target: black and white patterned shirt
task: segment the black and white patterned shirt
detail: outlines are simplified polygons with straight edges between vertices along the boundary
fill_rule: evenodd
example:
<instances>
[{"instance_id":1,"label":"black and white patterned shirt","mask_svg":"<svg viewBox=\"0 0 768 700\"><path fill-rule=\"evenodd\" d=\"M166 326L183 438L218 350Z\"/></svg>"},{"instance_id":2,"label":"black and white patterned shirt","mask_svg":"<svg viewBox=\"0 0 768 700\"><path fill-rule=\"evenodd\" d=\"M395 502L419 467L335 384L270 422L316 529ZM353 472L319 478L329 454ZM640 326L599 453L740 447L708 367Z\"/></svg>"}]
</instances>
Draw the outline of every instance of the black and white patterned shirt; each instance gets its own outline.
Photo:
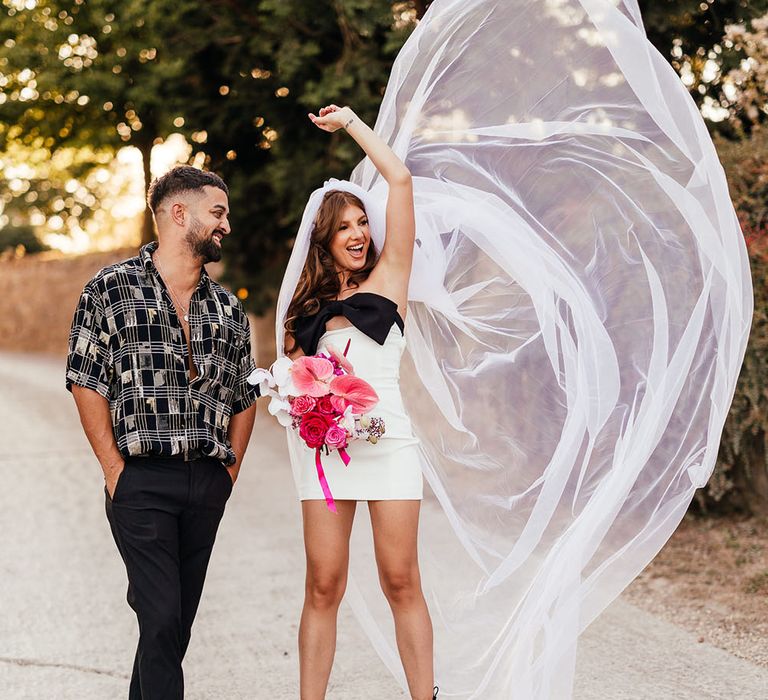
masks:
<instances>
[{"instance_id":1,"label":"black and white patterned shirt","mask_svg":"<svg viewBox=\"0 0 768 700\"><path fill-rule=\"evenodd\" d=\"M109 401L117 446L124 456L210 456L230 465L236 460L227 436L230 418L253 404L259 392L245 380L255 367L251 354L249 321L238 299L210 278L204 269L189 306L190 343L197 376L190 381L188 345L170 296L151 258L157 242L143 246L138 256L101 270L85 287L76 310L70 334L66 376L68 390L74 384L94 390Z\"/></svg>"}]
</instances>

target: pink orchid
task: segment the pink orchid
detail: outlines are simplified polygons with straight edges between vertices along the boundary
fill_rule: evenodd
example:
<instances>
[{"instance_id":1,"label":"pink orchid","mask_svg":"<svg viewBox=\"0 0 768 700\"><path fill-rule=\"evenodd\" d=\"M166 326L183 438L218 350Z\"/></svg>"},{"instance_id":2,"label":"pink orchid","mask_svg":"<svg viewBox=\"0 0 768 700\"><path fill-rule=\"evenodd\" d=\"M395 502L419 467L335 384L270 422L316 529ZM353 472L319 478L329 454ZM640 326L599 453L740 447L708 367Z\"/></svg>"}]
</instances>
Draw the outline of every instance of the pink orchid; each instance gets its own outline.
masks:
<instances>
[{"instance_id":1,"label":"pink orchid","mask_svg":"<svg viewBox=\"0 0 768 700\"><path fill-rule=\"evenodd\" d=\"M330 383L330 391L333 395L331 399L334 408L343 413L347 406L351 406L354 413L359 414L368 412L378 403L379 397L369 383L357 377L348 375L334 377Z\"/></svg>"},{"instance_id":2,"label":"pink orchid","mask_svg":"<svg viewBox=\"0 0 768 700\"><path fill-rule=\"evenodd\" d=\"M330 355L338 364L343 370L349 374L354 374L354 370L352 365L343 353L340 352L337 348L330 344L327 345L327 350Z\"/></svg>"},{"instance_id":3,"label":"pink orchid","mask_svg":"<svg viewBox=\"0 0 768 700\"><path fill-rule=\"evenodd\" d=\"M329 392L329 381L334 375L333 364L328 360L321 358L309 356L303 356L296 359L291 367L291 376L295 387L301 393L316 398L323 396Z\"/></svg>"}]
</instances>

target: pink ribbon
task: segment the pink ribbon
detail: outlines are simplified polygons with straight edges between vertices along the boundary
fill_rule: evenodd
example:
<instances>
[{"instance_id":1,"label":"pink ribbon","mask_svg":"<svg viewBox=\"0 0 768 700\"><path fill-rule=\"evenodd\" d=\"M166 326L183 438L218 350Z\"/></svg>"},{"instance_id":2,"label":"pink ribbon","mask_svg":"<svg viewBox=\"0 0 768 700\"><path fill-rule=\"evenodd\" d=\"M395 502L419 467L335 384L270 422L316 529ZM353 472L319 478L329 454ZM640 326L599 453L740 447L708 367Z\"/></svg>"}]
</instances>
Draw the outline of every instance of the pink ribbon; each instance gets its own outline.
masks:
<instances>
[{"instance_id":1,"label":"pink ribbon","mask_svg":"<svg viewBox=\"0 0 768 700\"><path fill-rule=\"evenodd\" d=\"M321 461L321 447L316 448L316 457L315 462L319 481L324 494L327 506L330 511L337 513L337 509L324 472ZM345 448L338 448L339 455L345 466L348 466L351 460ZM351 337L347 342L343 354L346 358L351 342Z\"/></svg>"},{"instance_id":2,"label":"pink ribbon","mask_svg":"<svg viewBox=\"0 0 768 700\"><path fill-rule=\"evenodd\" d=\"M328 509L337 514L336 506L321 464L321 452L320 448L316 448L316 467L320 484L323 491Z\"/></svg>"},{"instance_id":3,"label":"pink ribbon","mask_svg":"<svg viewBox=\"0 0 768 700\"><path fill-rule=\"evenodd\" d=\"M320 484L325 497L326 502L328 509L337 514L337 510L335 503L322 467L321 458L321 448L316 448L316 467ZM349 465L351 459L344 448L339 448L337 451L345 466Z\"/></svg>"}]
</instances>

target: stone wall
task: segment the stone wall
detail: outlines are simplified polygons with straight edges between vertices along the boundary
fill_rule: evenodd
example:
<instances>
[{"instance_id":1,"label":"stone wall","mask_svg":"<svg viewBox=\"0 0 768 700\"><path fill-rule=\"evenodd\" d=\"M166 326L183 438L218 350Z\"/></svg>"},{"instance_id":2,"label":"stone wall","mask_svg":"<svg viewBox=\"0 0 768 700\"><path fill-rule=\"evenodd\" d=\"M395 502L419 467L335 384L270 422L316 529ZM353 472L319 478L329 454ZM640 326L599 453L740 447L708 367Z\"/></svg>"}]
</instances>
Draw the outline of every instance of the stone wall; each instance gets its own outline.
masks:
<instances>
[{"instance_id":1,"label":"stone wall","mask_svg":"<svg viewBox=\"0 0 768 700\"><path fill-rule=\"evenodd\" d=\"M102 268L136 254L134 248L71 257L52 253L26 256L20 259L0 261L0 350L41 353L62 356L66 355L69 330L77 300L86 282ZM251 318L255 358L258 366L268 367L274 359L274 315L267 317ZM215 279L221 274L221 265L209 265L208 270Z\"/></svg>"},{"instance_id":2,"label":"stone wall","mask_svg":"<svg viewBox=\"0 0 768 700\"><path fill-rule=\"evenodd\" d=\"M135 250L119 250L72 257L53 254L30 255L16 260L0 262L0 349L62 355L66 354L68 333L77 301L85 283L103 267L135 254Z\"/></svg>"}]
</instances>

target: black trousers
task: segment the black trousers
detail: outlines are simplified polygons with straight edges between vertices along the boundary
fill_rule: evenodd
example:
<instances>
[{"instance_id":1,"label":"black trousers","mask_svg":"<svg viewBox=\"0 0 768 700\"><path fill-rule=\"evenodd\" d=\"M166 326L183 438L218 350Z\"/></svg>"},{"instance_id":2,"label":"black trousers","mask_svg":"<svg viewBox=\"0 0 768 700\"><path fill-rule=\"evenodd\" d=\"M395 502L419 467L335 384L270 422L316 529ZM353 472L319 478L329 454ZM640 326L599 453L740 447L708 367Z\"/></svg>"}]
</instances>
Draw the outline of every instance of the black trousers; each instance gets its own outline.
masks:
<instances>
[{"instance_id":1,"label":"black trousers","mask_svg":"<svg viewBox=\"0 0 768 700\"><path fill-rule=\"evenodd\" d=\"M126 567L129 585L127 599L138 618L139 636L128 700L182 700L184 692L182 661L190 640L191 628L198 606L218 526L232 489L232 480L226 468L218 461L209 458L189 461L148 457L129 458L116 486L113 499L106 497L106 512L116 544Z\"/></svg>"}]
</instances>

